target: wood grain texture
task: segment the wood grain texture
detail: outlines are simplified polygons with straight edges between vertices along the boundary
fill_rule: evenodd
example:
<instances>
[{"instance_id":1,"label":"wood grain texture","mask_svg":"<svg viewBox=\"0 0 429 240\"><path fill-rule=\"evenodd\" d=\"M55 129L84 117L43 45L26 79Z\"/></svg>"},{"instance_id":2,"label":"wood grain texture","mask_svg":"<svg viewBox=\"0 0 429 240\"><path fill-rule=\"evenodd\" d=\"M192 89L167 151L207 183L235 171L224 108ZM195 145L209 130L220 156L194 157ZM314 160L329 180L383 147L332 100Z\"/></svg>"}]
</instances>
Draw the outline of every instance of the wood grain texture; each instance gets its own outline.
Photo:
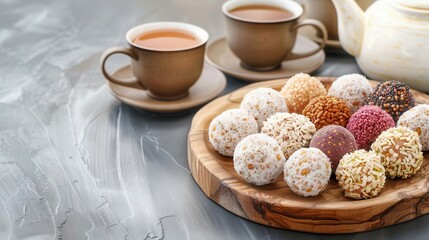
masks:
<instances>
[{"instance_id":1,"label":"wood grain texture","mask_svg":"<svg viewBox=\"0 0 429 240\"><path fill-rule=\"evenodd\" d=\"M317 233L346 233L366 231L410 220L429 212L429 152L424 152L424 162L421 170L414 176L406 180L387 180L386 185L378 197L366 200L352 200L344 197L342 192L339 188L336 180L331 179L328 187L320 196L307 198L301 197L292 192L284 181L283 173L275 183L261 187L254 186L245 182L234 170L232 159L218 154L208 141L208 126L213 118L227 109L238 108L243 97L248 91L261 87L270 87L278 90L283 86L286 80L282 79L252 84L217 99L203 107L194 117L188 138L188 163L193 176L200 187L208 197L226 209L246 219L266 225L280 228ZM429 96L413 90L417 102L429 104ZM335 78L319 78L328 89ZM370 82L374 87L377 82Z\"/></svg>"}]
</instances>

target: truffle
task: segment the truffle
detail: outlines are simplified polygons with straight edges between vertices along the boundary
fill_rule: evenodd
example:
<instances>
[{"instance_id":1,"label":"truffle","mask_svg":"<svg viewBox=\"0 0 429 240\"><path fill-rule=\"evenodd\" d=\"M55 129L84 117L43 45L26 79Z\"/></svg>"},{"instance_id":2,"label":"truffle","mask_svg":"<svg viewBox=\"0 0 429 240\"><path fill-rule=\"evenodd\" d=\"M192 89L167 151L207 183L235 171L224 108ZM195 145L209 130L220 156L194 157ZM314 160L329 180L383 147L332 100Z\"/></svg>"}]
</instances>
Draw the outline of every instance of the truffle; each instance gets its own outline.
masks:
<instances>
[{"instance_id":1,"label":"truffle","mask_svg":"<svg viewBox=\"0 0 429 240\"><path fill-rule=\"evenodd\" d=\"M321 82L317 79L308 75L309 74L299 73L290 78L283 87L280 92L283 97L285 98L289 111L295 113L301 113L307 104L313 99L319 96L323 96L327 94L326 90Z\"/></svg>"},{"instance_id":2,"label":"truffle","mask_svg":"<svg viewBox=\"0 0 429 240\"><path fill-rule=\"evenodd\" d=\"M329 159L323 152L316 148L302 148L293 153L284 165L284 179L292 191L301 196L307 197L312 196L316 196L322 192L327 187L331 173L331 164Z\"/></svg>"},{"instance_id":3,"label":"truffle","mask_svg":"<svg viewBox=\"0 0 429 240\"><path fill-rule=\"evenodd\" d=\"M312 100L304 109L302 113L312 121L315 125L318 130L325 126L330 125L339 125L345 127L351 115L350 111L345 102L341 99L336 97L330 96L321 96Z\"/></svg>"},{"instance_id":4,"label":"truffle","mask_svg":"<svg viewBox=\"0 0 429 240\"><path fill-rule=\"evenodd\" d=\"M253 134L248 136L239 142L234 153L233 162L234 160L234 170L249 183L259 186L275 182L282 171L282 167L284 166L285 158L276 140L264 134Z\"/></svg>"},{"instance_id":5,"label":"truffle","mask_svg":"<svg viewBox=\"0 0 429 240\"><path fill-rule=\"evenodd\" d=\"M303 147L308 147L308 146L313 135L316 131L314 124L306 117L302 115L294 113L276 113L268 118L264 123L261 132L270 136L274 138L279 144L286 158L287 158L294 152L299 149Z\"/></svg>"},{"instance_id":6,"label":"truffle","mask_svg":"<svg viewBox=\"0 0 429 240\"><path fill-rule=\"evenodd\" d=\"M318 148L319 149L330 158L331 162L332 172L334 173L340 161L344 155L353 151L357 150L357 146L356 141L353 135L345 128L341 126L335 125L330 125L322 128L316 132L312 139L310 143L310 147Z\"/></svg>"},{"instance_id":7,"label":"truffle","mask_svg":"<svg viewBox=\"0 0 429 240\"><path fill-rule=\"evenodd\" d=\"M288 110L285 100L279 92L270 88L258 88L247 93L244 97L241 103L240 108L248 111L255 119L258 123L259 130L261 129L264 121L270 116L278 112L287 112Z\"/></svg>"},{"instance_id":8,"label":"truffle","mask_svg":"<svg viewBox=\"0 0 429 240\"><path fill-rule=\"evenodd\" d=\"M391 116L385 112L380 108L376 106L364 106L351 116L348 123L346 128L353 134L356 140L359 149L370 150L371 145L380 134L384 131L390 128L396 126Z\"/></svg>"},{"instance_id":9,"label":"truffle","mask_svg":"<svg viewBox=\"0 0 429 240\"><path fill-rule=\"evenodd\" d=\"M334 81L328 91L328 95L337 97L343 99L347 104L352 114L356 112L360 107L364 105L365 100L373 91L373 89L367 78L359 74L349 74L340 77Z\"/></svg>"},{"instance_id":10,"label":"truffle","mask_svg":"<svg viewBox=\"0 0 429 240\"><path fill-rule=\"evenodd\" d=\"M256 121L246 110L240 109L231 109L224 112L213 119L210 124L209 129L209 140L215 149L221 154L227 156L233 156L234 148L243 138L247 136L258 132L258 126Z\"/></svg>"},{"instance_id":11,"label":"truffle","mask_svg":"<svg viewBox=\"0 0 429 240\"><path fill-rule=\"evenodd\" d=\"M381 164L385 167L387 176L391 178L400 178L405 179L415 174L421 167L423 160L423 156L422 147L420 143L418 134L414 131L406 127L394 127L396 128L391 128L382 133L371 146L372 150L381 155Z\"/></svg>"},{"instance_id":12,"label":"truffle","mask_svg":"<svg viewBox=\"0 0 429 240\"><path fill-rule=\"evenodd\" d=\"M396 81L386 81L388 82L379 83L376 87L374 91L367 97L365 101L365 105L374 105L378 106L383 110L387 112L393 119L396 122L403 113L415 106L415 101L409 87L403 83Z\"/></svg>"},{"instance_id":13,"label":"truffle","mask_svg":"<svg viewBox=\"0 0 429 240\"><path fill-rule=\"evenodd\" d=\"M384 186L386 178L385 174L385 170L380 161L380 155L372 151L359 150L345 155L340 162L336 171L336 178L340 187L344 190L346 197L357 199L366 199L376 197Z\"/></svg>"},{"instance_id":14,"label":"truffle","mask_svg":"<svg viewBox=\"0 0 429 240\"><path fill-rule=\"evenodd\" d=\"M429 151L429 105L425 104L421 104L414 107L408 111L403 114L399 119L397 125L407 127L417 132L419 136L420 142L422 146L422 151Z\"/></svg>"}]
</instances>

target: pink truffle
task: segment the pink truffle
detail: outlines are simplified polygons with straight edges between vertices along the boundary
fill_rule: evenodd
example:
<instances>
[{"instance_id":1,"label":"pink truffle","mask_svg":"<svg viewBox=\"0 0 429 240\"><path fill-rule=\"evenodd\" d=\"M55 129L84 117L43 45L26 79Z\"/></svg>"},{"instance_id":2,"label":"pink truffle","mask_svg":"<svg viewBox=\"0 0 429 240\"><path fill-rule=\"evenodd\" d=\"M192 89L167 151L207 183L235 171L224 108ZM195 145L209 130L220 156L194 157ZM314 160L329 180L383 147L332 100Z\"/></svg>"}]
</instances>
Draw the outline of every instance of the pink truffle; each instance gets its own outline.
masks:
<instances>
[{"instance_id":1,"label":"pink truffle","mask_svg":"<svg viewBox=\"0 0 429 240\"><path fill-rule=\"evenodd\" d=\"M319 149L328 156L331 161L332 173L335 173L337 167L340 161L344 155L357 150L357 146L356 141L352 133L345 128L341 126L337 125L329 125L322 128L316 132L312 139L310 143L310 147L318 148Z\"/></svg>"},{"instance_id":2,"label":"pink truffle","mask_svg":"<svg viewBox=\"0 0 429 240\"><path fill-rule=\"evenodd\" d=\"M353 134L356 140L359 149L370 150L371 145L382 132L392 127L395 127L395 123L392 117L387 113L380 108L376 106L372 106L368 105L361 108L355 113L350 118L346 128Z\"/></svg>"}]
</instances>

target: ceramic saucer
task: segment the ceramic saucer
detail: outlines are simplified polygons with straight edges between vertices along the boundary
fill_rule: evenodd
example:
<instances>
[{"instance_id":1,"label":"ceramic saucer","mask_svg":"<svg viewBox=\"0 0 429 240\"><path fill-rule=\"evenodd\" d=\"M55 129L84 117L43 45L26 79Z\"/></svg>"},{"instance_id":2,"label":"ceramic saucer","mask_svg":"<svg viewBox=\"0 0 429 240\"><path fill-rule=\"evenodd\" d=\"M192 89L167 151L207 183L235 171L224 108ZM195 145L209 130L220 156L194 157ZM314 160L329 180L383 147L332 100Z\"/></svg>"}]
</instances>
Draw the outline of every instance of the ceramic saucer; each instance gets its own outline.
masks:
<instances>
[{"instance_id":1,"label":"ceramic saucer","mask_svg":"<svg viewBox=\"0 0 429 240\"><path fill-rule=\"evenodd\" d=\"M310 27L303 27L298 30L300 34L308 38L317 43L321 43L323 41L321 37L318 36L316 30ZM339 40L332 40L328 39L326 44L326 48L337 49L343 50L342 49L342 48Z\"/></svg>"},{"instance_id":2,"label":"ceramic saucer","mask_svg":"<svg viewBox=\"0 0 429 240\"><path fill-rule=\"evenodd\" d=\"M225 36L208 44L206 52L206 61L222 71L228 74L246 81L254 82L259 81L289 77L301 72L310 73L319 68L325 62L325 53L321 51L309 57L295 60L285 61L283 62L281 67L271 71L261 72L248 70L240 66L240 61L232 52L228 46ZM298 53L307 52L318 48L318 45L309 39L303 36L298 36L293 52Z\"/></svg>"},{"instance_id":3,"label":"ceramic saucer","mask_svg":"<svg viewBox=\"0 0 429 240\"><path fill-rule=\"evenodd\" d=\"M189 94L181 99L170 101L157 100L148 96L145 90L143 90L126 87L109 82L108 85L112 94L119 100L127 104L153 112L164 113L180 112L198 106L211 100L223 91L226 86L226 78L219 70L205 63L203 71L199 79L189 90ZM128 65L113 73L114 78L115 77L124 79L132 77L131 67Z\"/></svg>"}]
</instances>

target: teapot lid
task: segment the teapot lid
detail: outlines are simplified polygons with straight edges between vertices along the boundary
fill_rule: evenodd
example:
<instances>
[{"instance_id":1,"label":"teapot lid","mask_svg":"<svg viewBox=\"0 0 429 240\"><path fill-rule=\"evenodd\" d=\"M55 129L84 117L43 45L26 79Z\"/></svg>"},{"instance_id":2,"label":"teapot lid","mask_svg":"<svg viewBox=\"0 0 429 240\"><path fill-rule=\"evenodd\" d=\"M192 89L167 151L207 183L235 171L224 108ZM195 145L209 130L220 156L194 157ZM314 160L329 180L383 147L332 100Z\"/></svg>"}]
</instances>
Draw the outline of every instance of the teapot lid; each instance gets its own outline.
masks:
<instances>
[{"instance_id":1,"label":"teapot lid","mask_svg":"<svg viewBox=\"0 0 429 240\"><path fill-rule=\"evenodd\" d=\"M395 0L393 1L401 5L406 7L419 9L422 10L429 10L429 1L425 0Z\"/></svg>"}]
</instances>

